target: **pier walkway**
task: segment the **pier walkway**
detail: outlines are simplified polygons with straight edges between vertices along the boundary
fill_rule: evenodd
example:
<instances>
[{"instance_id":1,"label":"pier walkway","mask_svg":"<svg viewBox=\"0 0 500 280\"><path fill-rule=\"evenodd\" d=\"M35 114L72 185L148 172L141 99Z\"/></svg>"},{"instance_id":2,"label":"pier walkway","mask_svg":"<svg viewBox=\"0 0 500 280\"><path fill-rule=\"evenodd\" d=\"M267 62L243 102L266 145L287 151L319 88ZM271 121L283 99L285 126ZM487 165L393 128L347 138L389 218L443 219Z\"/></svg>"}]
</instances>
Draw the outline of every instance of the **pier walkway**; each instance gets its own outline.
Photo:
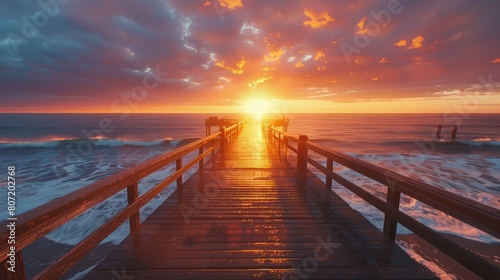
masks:
<instances>
[{"instance_id":1,"label":"pier walkway","mask_svg":"<svg viewBox=\"0 0 500 280\"><path fill-rule=\"evenodd\" d=\"M393 242L329 189L325 188L325 184L308 171L306 176L299 178L294 168L270 144L267 135L263 133L260 124L247 124L237 139L227 146L225 157L214 160L214 164L206 163L202 173L198 171L186 181L150 216L140 226L140 235L130 236L119 245L87 275L86 279L178 279L344 279L353 278L436 279L435 275L412 259Z\"/></svg>"}]
</instances>

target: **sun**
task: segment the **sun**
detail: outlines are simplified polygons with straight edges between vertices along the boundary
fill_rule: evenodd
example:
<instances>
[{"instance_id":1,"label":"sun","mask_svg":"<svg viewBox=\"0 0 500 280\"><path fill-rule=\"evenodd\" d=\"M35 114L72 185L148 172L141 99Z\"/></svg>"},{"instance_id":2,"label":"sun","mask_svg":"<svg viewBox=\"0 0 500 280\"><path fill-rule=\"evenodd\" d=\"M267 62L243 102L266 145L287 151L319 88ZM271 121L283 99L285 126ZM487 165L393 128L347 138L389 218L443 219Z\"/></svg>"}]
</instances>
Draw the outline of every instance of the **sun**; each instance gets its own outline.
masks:
<instances>
[{"instance_id":1,"label":"sun","mask_svg":"<svg viewBox=\"0 0 500 280\"><path fill-rule=\"evenodd\" d=\"M270 112L272 108L271 109L272 106L271 101L258 99L251 99L246 101L245 101L243 106L244 108L244 112L252 116L257 119L262 119L263 115Z\"/></svg>"}]
</instances>

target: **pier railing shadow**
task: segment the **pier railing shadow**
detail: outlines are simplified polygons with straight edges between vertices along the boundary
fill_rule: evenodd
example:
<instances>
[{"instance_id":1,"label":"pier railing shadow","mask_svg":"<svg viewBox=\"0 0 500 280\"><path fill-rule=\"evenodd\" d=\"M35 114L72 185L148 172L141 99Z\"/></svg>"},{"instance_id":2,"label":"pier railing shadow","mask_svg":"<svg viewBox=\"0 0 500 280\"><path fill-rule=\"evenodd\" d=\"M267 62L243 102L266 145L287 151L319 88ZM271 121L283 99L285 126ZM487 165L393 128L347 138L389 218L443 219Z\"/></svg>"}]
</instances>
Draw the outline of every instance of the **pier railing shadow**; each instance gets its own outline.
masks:
<instances>
[{"instance_id":1,"label":"pier railing shadow","mask_svg":"<svg viewBox=\"0 0 500 280\"><path fill-rule=\"evenodd\" d=\"M15 273L8 270L8 261L12 245L8 244L10 230L7 226L8 222L0 223L0 279L26 279L26 273L23 261L22 250L46 235L114 195L123 190L127 189L128 206L122 210L38 274L31 279L57 279L61 276L121 225L129 221L130 231L135 241L140 242L140 209L171 184L177 182L178 193L182 195L183 174L197 165L202 174L207 157L214 164L216 151L222 160L223 159L227 145L237 137L243 128L243 122L239 122L229 127L221 127L219 132L200 139L194 142L148 160L134 167L118 173L22 214L17 217L15 243ZM139 196L138 185L139 180L175 162L176 170L151 189ZM184 164L182 160L188 155L197 152L198 156Z\"/></svg>"},{"instance_id":2,"label":"pier railing shadow","mask_svg":"<svg viewBox=\"0 0 500 280\"><path fill-rule=\"evenodd\" d=\"M397 225L399 223L479 276L485 279L497 279L500 274L500 269L477 255L413 218L399 209L400 199L402 193L464 222L495 237L500 239L500 211L494 208L436 187L419 180L405 176L379 166L361 160L326 147L308 141L308 137L304 135L297 136L275 128L267 124L263 124L263 131L277 150L283 149L285 154L290 151L296 154L296 161L298 180L307 174L308 164L326 175L325 188L331 189L334 181L354 193L385 214L383 232L390 239L395 240ZM385 201L336 173L332 169L334 162L388 187ZM309 155L309 151L326 158L326 166L316 161Z\"/></svg>"}]
</instances>

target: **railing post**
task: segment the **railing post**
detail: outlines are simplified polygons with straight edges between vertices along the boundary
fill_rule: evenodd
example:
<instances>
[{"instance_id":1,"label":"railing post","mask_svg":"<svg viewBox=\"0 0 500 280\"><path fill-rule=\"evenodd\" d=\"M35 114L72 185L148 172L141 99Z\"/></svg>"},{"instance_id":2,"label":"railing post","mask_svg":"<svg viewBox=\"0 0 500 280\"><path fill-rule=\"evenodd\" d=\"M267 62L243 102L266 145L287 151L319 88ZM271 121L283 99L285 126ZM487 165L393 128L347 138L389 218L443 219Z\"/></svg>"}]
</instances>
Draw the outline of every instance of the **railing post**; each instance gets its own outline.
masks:
<instances>
[{"instance_id":1,"label":"railing post","mask_svg":"<svg viewBox=\"0 0 500 280\"><path fill-rule=\"evenodd\" d=\"M220 127L221 136L220 137L220 154L222 159L224 159L226 150L226 129L222 127Z\"/></svg>"},{"instance_id":2,"label":"railing post","mask_svg":"<svg viewBox=\"0 0 500 280\"><path fill-rule=\"evenodd\" d=\"M284 136L284 156L286 161L288 159L287 154L288 156L288 137L286 136Z\"/></svg>"},{"instance_id":3,"label":"railing post","mask_svg":"<svg viewBox=\"0 0 500 280\"><path fill-rule=\"evenodd\" d=\"M326 183L325 187L328 189L331 189L332 187L332 180L331 176L327 175L326 178ZM333 160L329 158L327 160L327 169L330 171L332 171L333 167Z\"/></svg>"},{"instance_id":4,"label":"railing post","mask_svg":"<svg viewBox=\"0 0 500 280\"><path fill-rule=\"evenodd\" d=\"M139 210L135 213L129 218L129 222L130 232L133 237L135 243L139 243L140 241L140 214ZM130 205L134 203L137 199L139 194L138 189L138 183L136 182L131 185L127 187L127 191L128 205Z\"/></svg>"},{"instance_id":5,"label":"railing post","mask_svg":"<svg viewBox=\"0 0 500 280\"><path fill-rule=\"evenodd\" d=\"M394 241L396 236L397 226L397 221L393 219L386 214L385 215L384 220L384 224L383 233L392 240ZM393 188L388 186L387 195L387 202L393 206L394 208L399 209L400 199L401 193Z\"/></svg>"},{"instance_id":6,"label":"railing post","mask_svg":"<svg viewBox=\"0 0 500 280\"><path fill-rule=\"evenodd\" d=\"M306 144L307 139L308 141L308 136L306 135L299 135L299 138L297 150L297 174L303 176L305 176L307 172L307 162L308 150Z\"/></svg>"},{"instance_id":7,"label":"railing post","mask_svg":"<svg viewBox=\"0 0 500 280\"><path fill-rule=\"evenodd\" d=\"M203 156L199 162L199 166L200 180L203 181L204 173L204 160L205 160ZM199 149L199 155L202 155L204 151L204 145L202 145Z\"/></svg>"},{"instance_id":8,"label":"railing post","mask_svg":"<svg viewBox=\"0 0 500 280\"><path fill-rule=\"evenodd\" d=\"M212 146L211 159L212 169L215 168L215 140L216 139L212 140Z\"/></svg>"},{"instance_id":9,"label":"railing post","mask_svg":"<svg viewBox=\"0 0 500 280\"><path fill-rule=\"evenodd\" d=\"M180 175L177 179L177 187L178 189L182 188L183 180L183 175ZM182 158L178 158L176 161L176 171L179 171L182 167Z\"/></svg>"}]
</instances>

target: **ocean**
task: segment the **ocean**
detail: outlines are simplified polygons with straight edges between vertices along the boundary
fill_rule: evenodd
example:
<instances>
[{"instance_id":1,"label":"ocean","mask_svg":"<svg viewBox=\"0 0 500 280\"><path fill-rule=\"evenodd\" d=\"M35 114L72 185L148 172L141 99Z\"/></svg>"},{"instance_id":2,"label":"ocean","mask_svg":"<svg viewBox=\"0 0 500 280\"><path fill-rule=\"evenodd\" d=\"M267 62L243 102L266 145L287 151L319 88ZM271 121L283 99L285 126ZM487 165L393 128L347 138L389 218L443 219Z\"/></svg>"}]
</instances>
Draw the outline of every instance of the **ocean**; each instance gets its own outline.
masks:
<instances>
[{"instance_id":1,"label":"ocean","mask_svg":"<svg viewBox=\"0 0 500 280\"><path fill-rule=\"evenodd\" d=\"M205 133L204 120L210 116L242 118L237 114L131 114L127 115L107 114L0 114L0 168L6 172L8 166L15 165L17 172L16 184L17 215L44 204L64 195L200 137ZM496 208L500 210L500 114L286 114L290 121L289 132L293 134L306 134L310 140L361 159L419 179L439 188L453 192ZM100 224L126 206L126 193L122 192L46 236L52 242L69 246L74 245L96 229ZM402 210L435 230L485 244L498 243L498 240L461 222L403 195L401 205ZM332 189L379 228L383 226L383 215L378 211L339 185L334 184ZM335 171L378 196L385 198L384 187L341 166L334 166ZM159 195L140 212L143 220L175 190L175 183ZM140 193L144 193L163 177L160 170L140 182ZM117 245L128 233L127 227L123 226L104 241ZM7 217L6 198L0 201L0 217ZM440 140L435 138L437 124L443 124L443 136ZM450 139L453 125L458 125L458 135L455 142ZM398 235L410 233L403 227L398 225ZM6 186L6 180L0 180L0 190ZM313 155L319 161L325 163L323 158ZM168 166L163 170L172 170L176 166Z\"/></svg>"}]
</instances>

